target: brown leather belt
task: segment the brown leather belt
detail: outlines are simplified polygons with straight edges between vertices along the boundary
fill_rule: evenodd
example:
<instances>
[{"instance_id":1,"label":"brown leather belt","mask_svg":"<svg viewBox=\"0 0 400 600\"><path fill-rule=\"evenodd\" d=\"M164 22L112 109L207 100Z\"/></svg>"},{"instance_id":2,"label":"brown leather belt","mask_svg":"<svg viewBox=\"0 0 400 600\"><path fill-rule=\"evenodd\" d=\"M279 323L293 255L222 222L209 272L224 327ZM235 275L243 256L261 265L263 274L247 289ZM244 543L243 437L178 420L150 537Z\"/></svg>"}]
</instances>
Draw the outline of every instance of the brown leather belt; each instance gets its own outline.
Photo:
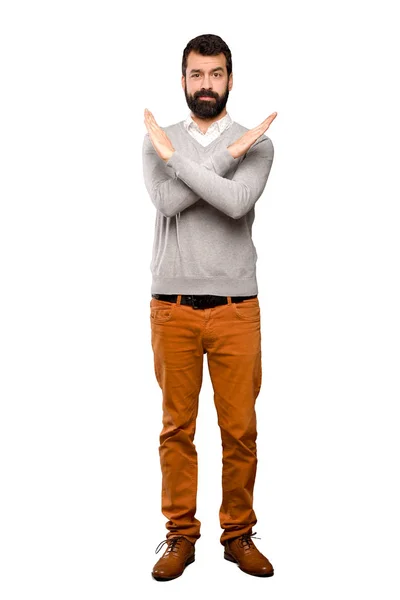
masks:
<instances>
[{"instance_id":1,"label":"brown leather belt","mask_svg":"<svg viewBox=\"0 0 400 600\"><path fill-rule=\"evenodd\" d=\"M193 309L201 309L210 308L228 303L228 297L224 296L208 295L181 295L181 304L192 306ZM173 303L177 302L178 294L171 295L161 294L152 294L153 298ZM230 296L232 303L238 303L253 298L257 297L257 294L250 296Z\"/></svg>"}]
</instances>

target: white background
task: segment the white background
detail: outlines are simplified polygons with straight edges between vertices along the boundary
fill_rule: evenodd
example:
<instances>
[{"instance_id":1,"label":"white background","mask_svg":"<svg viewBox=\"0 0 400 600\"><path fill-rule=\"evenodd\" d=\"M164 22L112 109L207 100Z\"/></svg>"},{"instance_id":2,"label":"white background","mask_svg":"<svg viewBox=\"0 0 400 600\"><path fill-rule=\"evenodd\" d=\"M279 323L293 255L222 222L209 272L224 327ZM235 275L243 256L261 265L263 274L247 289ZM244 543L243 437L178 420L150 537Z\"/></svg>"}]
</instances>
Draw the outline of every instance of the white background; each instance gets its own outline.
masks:
<instances>
[{"instance_id":1,"label":"white background","mask_svg":"<svg viewBox=\"0 0 400 600\"><path fill-rule=\"evenodd\" d=\"M95 2L70 0L66 2L3 2L0 15L1 145L0 285L1 403L0 590L2 599L54 599L202 598L205 594L276 599L399 598L399 557L398 427L400 335L399 234L399 158L398 27L393 2L182 2ZM199 454L198 517L203 524L195 562L174 582L159 583L150 578L157 544L165 538L158 446L161 427L161 394L153 369L149 316L151 276L150 267L155 211L142 180L143 110L149 107L162 127L183 120L189 112L180 83L182 51L190 39L205 32L219 34L232 50L234 83L227 107L233 119L251 129L275 110L279 113L269 130L276 154L265 192L257 203L253 237L258 254L257 269L262 320L263 384L257 401L259 462L255 491L256 543L276 567L270 580L248 576L223 558L218 513L221 500L221 443L206 361L195 443Z\"/></svg>"}]
</instances>

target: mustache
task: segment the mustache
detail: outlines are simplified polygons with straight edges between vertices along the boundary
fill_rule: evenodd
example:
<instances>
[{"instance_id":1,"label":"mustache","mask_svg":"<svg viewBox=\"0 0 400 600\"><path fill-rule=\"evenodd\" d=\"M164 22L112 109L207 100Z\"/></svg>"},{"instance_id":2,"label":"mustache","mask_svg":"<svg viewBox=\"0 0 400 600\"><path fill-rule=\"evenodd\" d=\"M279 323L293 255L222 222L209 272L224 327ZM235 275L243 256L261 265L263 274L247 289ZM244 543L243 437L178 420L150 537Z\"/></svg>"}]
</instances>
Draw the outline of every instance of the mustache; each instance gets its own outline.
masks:
<instances>
[{"instance_id":1,"label":"mustache","mask_svg":"<svg viewBox=\"0 0 400 600\"><path fill-rule=\"evenodd\" d=\"M201 97L208 97L217 99L218 97L219 96L215 94L210 92L196 92L194 96L195 99L197 99Z\"/></svg>"}]
</instances>

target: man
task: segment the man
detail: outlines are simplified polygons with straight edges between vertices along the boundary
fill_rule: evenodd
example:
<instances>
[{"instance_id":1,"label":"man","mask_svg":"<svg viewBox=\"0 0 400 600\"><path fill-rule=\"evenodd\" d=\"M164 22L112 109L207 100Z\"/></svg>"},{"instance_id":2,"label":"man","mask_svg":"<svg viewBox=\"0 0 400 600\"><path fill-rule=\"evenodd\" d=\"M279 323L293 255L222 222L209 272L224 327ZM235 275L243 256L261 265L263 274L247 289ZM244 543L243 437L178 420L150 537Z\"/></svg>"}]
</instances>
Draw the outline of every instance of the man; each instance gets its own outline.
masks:
<instances>
[{"instance_id":1,"label":"man","mask_svg":"<svg viewBox=\"0 0 400 600\"><path fill-rule=\"evenodd\" d=\"M162 512L168 518L166 538L156 550L167 544L165 551L152 570L154 579L165 581L178 577L195 558L195 544L200 535L200 521L195 517L197 489L197 455L194 439L203 368L203 355L206 353L222 441L222 502L219 514L222 533L220 541L224 548L224 558L235 563L249 575L273 576L273 566L254 544L252 528L257 521L253 508L253 493L257 463L255 402L261 388L261 338L256 265L257 255L251 236L255 204L265 188L273 160L273 144L264 133L278 113L273 113L256 128L249 130L232 120L225 107L233 84L231 51L219 36L209 34L195 37L185 48L182 61L182 85L190 112L186 120L161 129L150 111L145 110L146 133L143 145L143 171L146 188L157 210L151 267L152 281L150 308L151 335L156 378L162 390L163 404L163 423L159 449L162 474Z\"/></svg>"}]
</instances>

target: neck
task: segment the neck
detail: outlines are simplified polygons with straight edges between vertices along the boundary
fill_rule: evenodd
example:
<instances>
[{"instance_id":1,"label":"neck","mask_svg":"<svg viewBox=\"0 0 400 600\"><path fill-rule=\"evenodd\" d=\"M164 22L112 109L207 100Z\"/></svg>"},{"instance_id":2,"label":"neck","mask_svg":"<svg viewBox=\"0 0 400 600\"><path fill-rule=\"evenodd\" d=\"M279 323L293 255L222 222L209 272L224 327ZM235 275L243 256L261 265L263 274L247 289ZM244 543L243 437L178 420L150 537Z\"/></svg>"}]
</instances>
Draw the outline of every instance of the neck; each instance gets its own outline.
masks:
<instances>
[{"instance_id":1,"label":"neck","mask_svg":"<svg viewBox=\"0 0 400 600\"><path fill-rule=\"evenodd\" d=\"M227 111L225 107L222 112L218 115L214 117L210 118L201 118L195 115L191 112L191 117L193 120L198 126L202 132L203 133L205 133L211 124L223 118L227 113Z\"/></svg>"}]
</instances>

